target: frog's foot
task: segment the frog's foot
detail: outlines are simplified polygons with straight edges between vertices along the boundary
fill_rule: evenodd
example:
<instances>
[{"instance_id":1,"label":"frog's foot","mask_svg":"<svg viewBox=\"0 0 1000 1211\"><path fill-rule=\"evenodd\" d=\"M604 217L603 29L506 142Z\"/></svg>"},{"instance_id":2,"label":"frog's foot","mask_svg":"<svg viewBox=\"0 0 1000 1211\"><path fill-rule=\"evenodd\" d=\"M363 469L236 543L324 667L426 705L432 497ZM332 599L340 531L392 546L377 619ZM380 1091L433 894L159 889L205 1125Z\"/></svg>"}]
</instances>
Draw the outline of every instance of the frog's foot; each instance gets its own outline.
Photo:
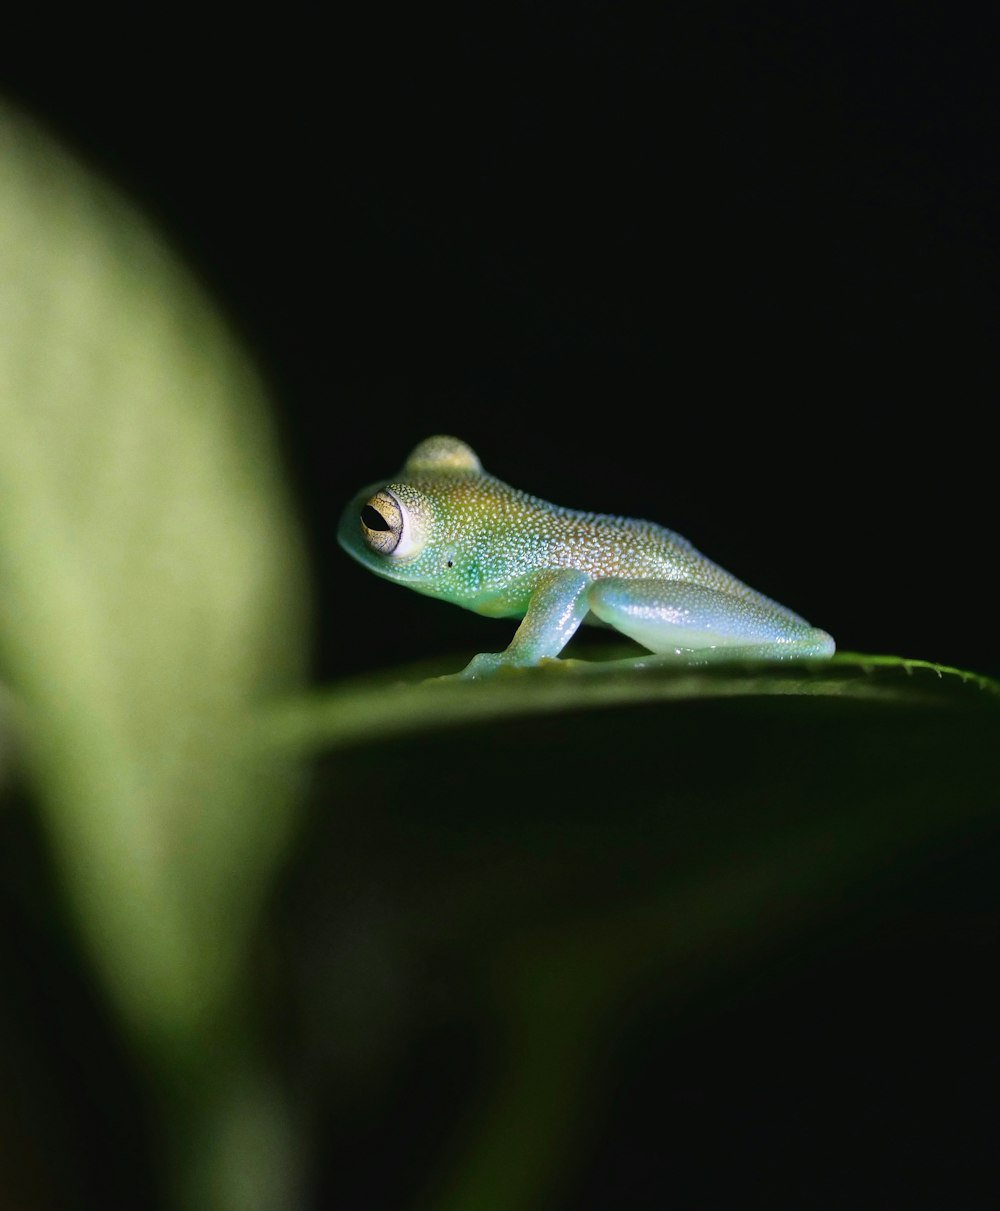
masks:
<instances>
[{"instance_id":1,"label":"frog's foot","mask_svg":"<svg viewBox=\"0 0 1000 1211\"><path fill-rule=\"evenodd\" d=\"M455 675L456 679L467 680L480 680L494 676L501 668L510 663L504 659L504 653L478 653L461 672Z\"/></svg>"},{"instance_id":2,"label":"frog's foot","mask_svg":"<svg viewBox=\"0 0 1000 1211\"><path fill-rule=\"evenodd\" d=\"M686 582L610 578L595 582L589 589L587 599L591 611L599 619L657 654L673 654L691 664L723 660L773 660L829 657L834 653L834 640L825 632L813 627L787 609L758 596L740 597Z\"/></svg>"},{"instance_id":3,"label":"frog's foot","mask_svg":"<svg viewBox=\"0 0 1000 1211\"><path fill-rule=\"evenodd\" d=\"M500 669L534 667L546 659L556 657L574 633L588 612L587 590L591 582L587 575L572 569L555 569L540 577L533 591L525 614L508 648L503 653L483 653L475 656L460 676L464 679L482 679L494 676Z\"/></svg>"}]
</instances>

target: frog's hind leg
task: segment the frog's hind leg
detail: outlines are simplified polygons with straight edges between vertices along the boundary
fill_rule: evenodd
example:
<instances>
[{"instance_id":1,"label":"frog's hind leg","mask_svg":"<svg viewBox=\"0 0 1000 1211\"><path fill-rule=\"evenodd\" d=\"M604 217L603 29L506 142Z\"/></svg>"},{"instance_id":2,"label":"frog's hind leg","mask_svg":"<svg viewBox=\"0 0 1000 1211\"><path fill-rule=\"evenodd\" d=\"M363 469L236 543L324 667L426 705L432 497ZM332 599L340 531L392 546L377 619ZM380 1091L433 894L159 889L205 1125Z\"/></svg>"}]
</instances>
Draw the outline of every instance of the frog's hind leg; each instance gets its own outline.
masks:
<instances>
[{"instance_id":1,"label":"frog's hind leg","mask_svg":"<svg viewBox=\"0 0 1000 1211\"><path fill-rule=\"evenodd\" d=\"M676 655L694 663L712 660L821 658L833 655L835 643L827 633L812 626L787 609L747 589L741 594L721 591L687 582L649 579L610 578L595 582L588 590L588 605L594 616L655 653Z\"/></svg>"}]
</instances>

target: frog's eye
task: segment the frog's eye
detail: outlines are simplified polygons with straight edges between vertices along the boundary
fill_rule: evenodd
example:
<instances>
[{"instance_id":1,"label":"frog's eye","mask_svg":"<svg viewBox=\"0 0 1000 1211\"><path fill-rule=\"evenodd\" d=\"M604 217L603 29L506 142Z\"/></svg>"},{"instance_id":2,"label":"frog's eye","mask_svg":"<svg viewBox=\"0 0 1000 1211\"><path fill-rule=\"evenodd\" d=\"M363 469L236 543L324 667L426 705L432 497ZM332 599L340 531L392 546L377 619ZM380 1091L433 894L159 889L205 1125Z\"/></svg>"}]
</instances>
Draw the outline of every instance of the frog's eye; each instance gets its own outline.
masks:
<instances>
[{"instance_id":1,"label":"frog's eye","mask_svg":"<svg viewBox=\"0 0 1000 1211\"><path fill-rule=\"evenodd\" d=\"M390 491L382 489L367 501L361 509L360 518L362 538L369 549L383 555L402 558L415 554L422 544L418 538L409 512Z\"/></svg>"}]
</instances>

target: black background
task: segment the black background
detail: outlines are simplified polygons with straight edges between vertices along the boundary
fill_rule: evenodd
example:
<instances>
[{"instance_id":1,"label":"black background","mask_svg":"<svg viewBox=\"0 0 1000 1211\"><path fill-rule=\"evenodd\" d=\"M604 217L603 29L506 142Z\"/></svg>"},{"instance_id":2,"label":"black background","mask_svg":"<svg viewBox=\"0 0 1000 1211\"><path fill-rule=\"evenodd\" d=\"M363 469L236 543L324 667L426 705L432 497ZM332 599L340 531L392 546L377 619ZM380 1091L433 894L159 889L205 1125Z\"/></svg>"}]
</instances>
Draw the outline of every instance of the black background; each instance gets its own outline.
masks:
<instances>
[{"instance_id":1,"label":"black background","mask_svg":"<svg viewBox=\"0 0 1000 1211\"><path fill-rule=\"evenodd\" d=\"M85 47L70 67L21 52L7 63L6 90L117 179L160 221L242 330L274 392L285 450L312 556L317 594L315 674L320 681L428 655L505 647L512 628L404 593L350 563L332 539L338 512L357 487L398 470L412 444L434 431L464 436L499 477L559 503L652 518L681 531L713 558L833 633L842 649L896 653L1000 674L992 612L997 174L996 30L983 13L898 5L632 5L581 4L329 9L286 6L265 22L150 10L148 28L84 29Z\"/></svg>"},{"instance_id":2,"label":"black background","mask_svg":"<svg viewBox=\"0 0 1000 1211\"><path fill-rule=\"evenodd\" d=\"M283 453L309 546L316 594L314 679L321 683L418 658L504 648L513 629L379 582L340 552L333 537L340 508L361 485L396 472L414 443L436 431L465 437L500 478L562 504L652 518L679 530L726 567L830 631L843 649L902 654L1000 675L993 605L998 165L997 31L986 13L890 4L583 4L339 9L286 5L262 19L145 8L142 26L57 26L7 43L0 87L126 188L169 234L244 336L273 392ZM801 953L734 977L714 1012L693 1012L678 1036L652 1012L623 1042L604 1146L594 1150L576 1206L616 1205L648 1188L680 1191L686 1207L771 1188L799 1207L794 1173L826 1186L828 1206L856 1205L857 1156L877 1170L870 1189L911 1206L947 1203L950 1180L992 1179L995 1089L996 839L985 839L979 867L973 845L901 899ZM343 817L314 804L315 852L301 863L319 889L287 931L315 953L299 974L310 989L337 929L349 932L357 909L327 857L353 867L380 910L395 890L350 828L377 854L441 805L393 798L386 788L409 774L391 763L358 774ZM466 1058L450 1024L439 1050L413 1045L399 1086L367 1123L350 1106L322 1137L330 1173L364 1195L405 1148L415 1171L449 1141ZM65 1114L85 1123L94 1088L127 1124L113 1043L109 1063L83 1081ZM427 834L427 853L463 864L473 842ZM46 52L53 36L78 53L57 65ZM661 1138L674 1140L667 1174L657 1167ZM464 785L455 787L454 812L465 821ZM838 1130L809 1133L818 1116ZM498 764L517 781L508 750Z\"/></svg>"}]
</instances>

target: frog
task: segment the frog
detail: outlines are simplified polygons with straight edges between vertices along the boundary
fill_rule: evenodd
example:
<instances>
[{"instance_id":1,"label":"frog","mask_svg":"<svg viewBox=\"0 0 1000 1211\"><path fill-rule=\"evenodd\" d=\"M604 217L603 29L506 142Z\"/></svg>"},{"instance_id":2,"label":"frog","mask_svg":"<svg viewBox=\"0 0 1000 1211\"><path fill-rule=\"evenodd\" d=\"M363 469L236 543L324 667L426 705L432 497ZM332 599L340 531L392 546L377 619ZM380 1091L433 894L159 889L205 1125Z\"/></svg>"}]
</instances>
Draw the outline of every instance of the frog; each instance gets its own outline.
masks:
<instances>
[{"instance_id":1,"label":"frog","mask_svg":"<svg viewBox=\"0 0 1000 1211\"><path fill-rule=\"evenodd\" d=\"M505 483L485 470L473 448L460 438L439 434L418 442L395 477L364 487L345 507L338 526L338 542L349 555L380 577L488 617L521 619L505 651L478 653L456 677L471 680L487 679L503 671L555 663L581 624L608 626L668 663L693 666L720 662L826 660L835 652L834 638L714 563L680 534L650 521L559 506Z\"/></svg>"}]
</instances>

